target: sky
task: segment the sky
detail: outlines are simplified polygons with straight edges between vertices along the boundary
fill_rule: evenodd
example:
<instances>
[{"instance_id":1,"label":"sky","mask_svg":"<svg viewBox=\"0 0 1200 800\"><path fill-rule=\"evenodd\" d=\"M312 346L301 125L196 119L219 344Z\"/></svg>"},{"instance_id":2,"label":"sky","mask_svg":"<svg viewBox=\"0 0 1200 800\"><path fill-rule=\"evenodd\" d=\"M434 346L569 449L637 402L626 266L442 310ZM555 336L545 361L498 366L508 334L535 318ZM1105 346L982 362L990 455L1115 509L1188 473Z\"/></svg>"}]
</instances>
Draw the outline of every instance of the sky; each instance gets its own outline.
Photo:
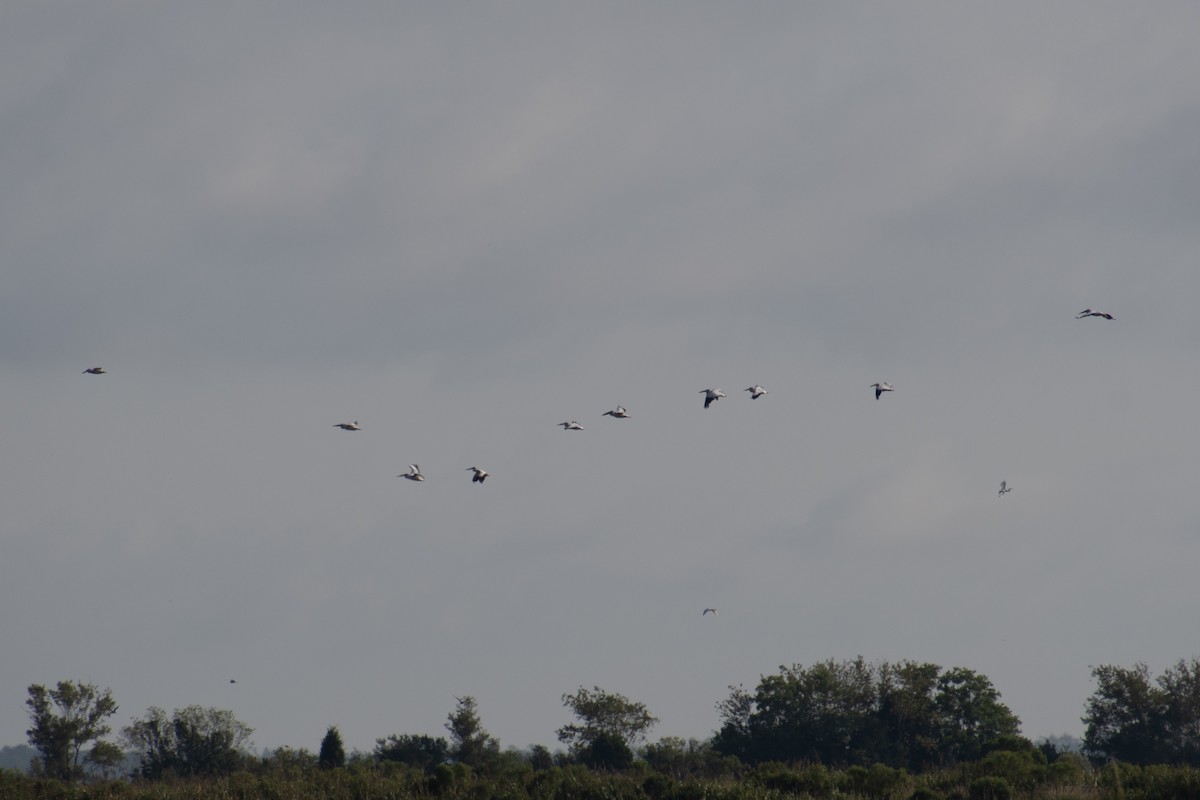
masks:
<instances>
[{"instance_id":1,"label":"sky","mask_svg":"<svg viewBox=\"0 0 1200 800\"><path fill-rule=\"evenodd\" d=\"M0 11L0 538L0 745L25 743L27 686L73 679L112 689L118 729L151 708L223 707L254 729L255 747L317 747L330 724L360 751L395 733L442 735L456 697L475 696L482 723L506 747L551 746L570 717L561 696L593 685L643 703L660 721L649 736L709 737L721 724L714 704L785 665L863 658L971 668L989 677L1030 737L1081 733L1093 665L1147 663L1155 673L1196 655L1200 498L1196 488L1200 254L1200 6L1188 2L618 3L7 3ZM492 473L483 486L470 482L472 464ZM396 478L419 463L425 483ZM705 410L703 388L728 395ZM1074 318L1085 307L1116 318Z\"/></svg>"}]
</instances>

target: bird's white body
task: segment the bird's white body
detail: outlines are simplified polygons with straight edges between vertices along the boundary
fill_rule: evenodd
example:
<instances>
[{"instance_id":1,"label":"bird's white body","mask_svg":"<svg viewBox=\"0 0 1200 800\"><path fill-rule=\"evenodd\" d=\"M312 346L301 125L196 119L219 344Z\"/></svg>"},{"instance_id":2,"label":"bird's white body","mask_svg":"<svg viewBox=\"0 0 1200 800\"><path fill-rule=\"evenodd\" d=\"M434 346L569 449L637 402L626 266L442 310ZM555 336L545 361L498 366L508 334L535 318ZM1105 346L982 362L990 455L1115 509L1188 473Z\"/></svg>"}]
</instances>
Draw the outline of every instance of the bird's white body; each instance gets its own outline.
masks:
<instances>
[{"instance_id":1,"label":"bird's white body","mask_svg":"<svg viewBox=\"0 0 1200 800\"><path fill-rule=\"evenodd\" d=\"M410 472L396 476L399 477L403 477L413 481L423 481L426 479L421 472L419 466L415 464L410 464Z\"/></svg>"},{"instance_id":2,"label":"bird's white body","mask_svg":"<svg viewBox=\"0 0 1200 800\"><path fill-rule=\"evenodd\" d=\"M762 386L757 384L747 388L743 391L751 392L751 399L756 399L768 393Z\"/></svg>"},{"instance_id":3,"label":"bird's white body","mask_svg":"<svg viewBox=\"0 0 1200 800\"><path fill-rule=\"evenodd\" d=\"M565 430L583 430L583 426L576 421L572 420L573 421L559 423L563 428Z\"/></svg>"},{"instance_id":4,"label":"bird's white body","mask_svg":"<svg viewBox=\"0 0 1200 800\"><path fill-rule=\"evenodd\" d=\"M629 418L629 414L623 406L618 405L617 409L604 412L603 416L610 416L622 419Z\"/></svg>"},{"instance_id":5,"label":"bird's white body","mask_svg":"<svg viewBox=\"0 0 1200 800\"><path fill-rule=\"evenodd\" d=\"M357 431L361 430L358 421L355 421L351 423L340 423L333 426L347 431Z\"/></svg>"},{"instance_id":6,"label":"bird's white body","mask_svg":"<svg viewBox=\"0 0 1200 800\"><path fill-rule=\"evenodd\" d=\"M870 388L875 388L875 397L878 401L882 393L895 391L892 385L886 382L877 382L879 383L872 384Z\"/></svg>"},{"instance_id":7,"label":"bird's white body","mask_svg":"<svg viewBox=\"0 0 1200 800\"><path fill-rule=\"evenodd\" d=\"M477 482L482 484L490 474L486 471L476 466L467 467L467 471L473 471L474 473L472 478L472 482Z\"/></svg>"},{"instance_id":8,"label":"bird's white body","mask_svg":"<svg viewBox=\"0 0 1200 800\"><path fill-rule=\"evenodd\" d=\"M706 389L699 392L700 393L705 394L704 407L707 409L712 403L721 398L726 396L720 389Z\"/></svg>"}]
</instances>

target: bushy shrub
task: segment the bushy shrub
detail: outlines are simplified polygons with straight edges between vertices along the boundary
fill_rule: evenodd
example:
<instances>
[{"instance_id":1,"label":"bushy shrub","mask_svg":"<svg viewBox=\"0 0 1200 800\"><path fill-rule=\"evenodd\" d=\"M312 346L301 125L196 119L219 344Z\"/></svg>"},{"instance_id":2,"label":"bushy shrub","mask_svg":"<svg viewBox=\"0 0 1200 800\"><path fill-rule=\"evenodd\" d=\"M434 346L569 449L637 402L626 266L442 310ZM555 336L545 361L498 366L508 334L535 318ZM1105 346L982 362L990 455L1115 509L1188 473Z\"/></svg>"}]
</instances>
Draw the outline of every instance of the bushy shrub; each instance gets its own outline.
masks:
<instances>
[{"instance_id":1,"label":"bushy shrub","mask_svg":"<svg viewBox=\"0 0 1200 800\"><path fill-rule=\"evenodd\" d=\"M1047 768L1047 780L1057 786L1063 786L1079 784L1083 781L1089 769L1089 764L1080 754L1071 752L1060 753Z\"/></svg>"},{"instance_id":2,"label":"bushy shrub","mask_svg":"<svg viewBox=\"0 0 1200 800\"><path fill-rule=\"evenodd\" d=\"M452 764L442 763L435 767L428 780L428 784L431 791L436 796L443 797L460 792L471 783L472 771L467 765L459 763Z\"/></svg>"},{"instance_id":3,"label":"bushy shrub","mask_svg":"<svg viewBox=\"0 0 1200 800\"><path fill-rule=\"evenodd\" d=\"M1145 800L1200 800L1200 771L1191 767L1173 767L1157 765L1142 767L1141 772L1141 790Z\"/></svg>"},{"instance_id":4,"label":"bushy shrub","mask_svg":"<svg viewBox=\"0 0 1200 800\"><path fill-rule=\"evenodd\" d=\"M1011 800L1012 794L1011 787L1005 779L997 776L983 776L972 781L969 788L969 794L970 800Z\"/></svg>"},{"instance_id":5,"label":"bushy shrub","mask_svg":"<svg viewBox=\"0 0 1200 800\"><path fill-rule=\"evenodd\" d=\"M1041 754L1036 751L1017 752L1006 750L999 750L987 754L977 765L982 775L1003 778L1010 786L1022 789L1029 789L1045 780L1047 769Z\"/></svg>"},{"instance_id":6,"label":"bushy shrub","mask_svg":"<svg viewBox=\"0 0 1200 800\"><path fill-rule=\"evenodd\" d=\"M907 800L943 800L943 796L938 792L928 787L919 787L913 791Z\"/></svg>"},{"instance_id":7,"label":"bushy shrub","mask_svg":"<svg viewBox=\"0 0 1200 800\"><path fill-rule=\"evenodd\" d=\"M809 795L815 797L824 797L829 795L834 787L834 780L825 767L819 764L807 765L796 771L778 762L767 762L760 765L751 773L750 780L752 785L790 795Z\"/></svg>"},{"instance_id":8,"label":"bushy shrub","mask_svg":"<svg viewBox=\"0 0 1200 800\"><path fill-rule=\"evenodd\" d=\"M526 784L526 791L530 800L551 800L558 795L558 791L563 779L561 767L551 766L535 772Z\"/></svg>"},{"instance_id":9,"label":"bushy shrub","mask_svg":"<svg viewBox=\"0 0 1200 800\"><path fill-rule=\"evenodd\" d=\"M849 767L839 774L836 783L839 789L846 793L860 794L864 793L868 772L866 768L858 765L854 765Z\"/></svg>"}]
</instances>

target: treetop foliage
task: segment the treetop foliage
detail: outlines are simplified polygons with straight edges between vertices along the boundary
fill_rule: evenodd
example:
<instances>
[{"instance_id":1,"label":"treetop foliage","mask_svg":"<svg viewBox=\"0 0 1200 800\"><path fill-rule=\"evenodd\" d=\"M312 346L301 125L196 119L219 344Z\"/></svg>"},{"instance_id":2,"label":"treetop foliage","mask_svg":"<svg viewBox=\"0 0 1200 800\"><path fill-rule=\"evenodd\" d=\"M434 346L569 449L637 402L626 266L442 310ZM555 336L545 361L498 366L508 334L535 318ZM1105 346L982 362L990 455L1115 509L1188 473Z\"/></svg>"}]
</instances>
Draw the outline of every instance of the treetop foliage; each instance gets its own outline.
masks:
<instances>
[{"instance_id":1,"label":"treetop foliage","mask_svg":"<svg viewBox=\"0 0 1200 800\"><path fill-rule=\"evenodd\" d=\"M378 739L373 754L377 762L396 762L428 772L449 759L450 755L450 746L445 738L420 735L403 734L390 736L385 739Z\"/></svg>"},{"instance_id":2,"label":"treetop foliage","mask_svg":"<svg viewBox=\"0 0 1200 800\"><path fill-rule=\"evenodd\" d=\"M732 686L730 697L716 705L723 722L713 741L714 749L748 763L814 761L829 764L868 765L876 763L913 770L980 758L991 741L1019 732L1019 719L999 700L1000 696L986 677L965 668L943 669L935 664L912 662L870 664L861 657L848 661L822 661L808 667L798 664L780 667L779 674L763 676L754 693Z\"/></svg>"},{"instance_id":3,"label":"treetop foliage","mask_svg":"<svg viewBox=\"0 0 1200 800\"><path fill-rule=\"evenodd\" d=\"M581 686L575 694L562 694L562 702L579 719L579 723L565 725L557 731L558 740L568 745L572 754L577 754L603 737L612 745L615 739L630 747L644 740L647 731L657 723L658 719L650 714L644 704L632 701L622 695L608 692L598 687L589 690Z\"/></svg>"},{"instance_id":4,"label":"treetop foliage","mask_svg":"<svg viewBox=\"0 0 1200 800\"><path fill-rule=\"evenodd\" d=\"M95 684L60 681L53 690L39 684L29 685L26 703L32 726L26 732L29 744L40 753L38 763L41 774L71 782L82 776L87 765L108 769L120 761L120 753L112 744L101 740L112 730L105 720L117 712L118 707L109 689L101 691ZM92 749L85 753L83 748L94 742Z\"/></svg>"},{"instance_id":5,"label":"treetop foliage","mask_svg":"<svg viewBox=\"0 0 1200 800\"><path fill-rule=\"evenodd\" d=\"M337 726L330 726L321 742L318 758L318 763L321 769L331 769L344 767L346 762L346 756L343 741Z\"/></svg>"},{"instance_id":6,"label":"treetop foliage","mask_svg":"<svg viewBox=\"0 0 1200 800\"><path fill-rule=\"evenodd\" d=\"M229 774L238 769L253 729L235 718L232 711L193 705L183 709L176 709L170 717L162 708L150 707L142 719L134 719L130 725L122 729L122 740L139 758L139 773L146 778L160 778L166 775L188 776Z\"/></svg>"},{"instance_id":7,"label":"treetop foliage","mask_svg":"<svg viewBox=\"0 0 1200 800\"><path fill-rule=\"evenodd\" d=\"M1087 703L1083 721L1085 725L1084 752L1095 761L1115 759L1136 764L1186 764L1200 767L1200 659L1193 658L1190 662L1182 659L1153 680L1146 664L1138 663L1128 668L1111 665L1092 667L1092 675L1098 686Z\"/></svg>"},{"instance_id":8,"label":"treetop foliage","mask_svg":"<svg viewBox=\"0 0 1200 800\"><path fill-rule=\"evenodd\" d=\"M460 698L456 698L456 709L448 715L446 726L451 736L449 753L454 760L476 769L486 766L500 751L498 741L484 730L477 712L477 702L471 695Z\"/></svg>"},{"instance_id":9,"label":"treetop foliage","mask_svg":"<svg viewBox=\"0 0 1200 800\"><path fill-rule=\"evenodd\" d=\"M127 756L101 737L110 731L105 719L117 709L110 693L85 683L29 686L30 742L39 745L33 776L0 768L0 796L7 800L146 798L286 797L337 800L367 797L532 800L697 800L779 800L780 796L870 798L1017 798L1126 796L1154 800L1200 796L1200 659L1181 660L1155 678L1146 665L1093 667L1097 688L1087 705L1085 757L1073 751L1079 740L1034 744L1018 734L1019 723L988 678L968 669L914 661L870 663L859 659L782 666L749 691L738 685L717 705L722 726L709 741L667 738L638 745L657 721L641 703L594 687L561 696L578 720L557 732L570 751L552 753L542 745L500 751L498 741L483 728L474 697L460 697L445 726L451 738L403 734L377 740L374 752L347 755L336 725L328 727L319 754L284 747L256 758L245 750L252 730L226 710L190 706L170 713L154 706L121 731L137 762L134 782L110 782L111 768ZM68 787L58 783L82 778L88 783Z\"/></svg>"}]
</instances>

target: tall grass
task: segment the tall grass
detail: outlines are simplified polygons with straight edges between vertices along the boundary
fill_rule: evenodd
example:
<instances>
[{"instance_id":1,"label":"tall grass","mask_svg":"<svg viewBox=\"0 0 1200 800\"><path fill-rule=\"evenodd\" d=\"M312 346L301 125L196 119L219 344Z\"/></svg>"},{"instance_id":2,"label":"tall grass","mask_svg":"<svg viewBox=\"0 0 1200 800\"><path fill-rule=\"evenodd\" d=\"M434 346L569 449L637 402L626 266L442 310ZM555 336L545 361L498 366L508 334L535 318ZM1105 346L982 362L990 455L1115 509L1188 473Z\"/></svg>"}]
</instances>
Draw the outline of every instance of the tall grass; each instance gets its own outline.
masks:
<instances>
[{"instance_id":1,"label":"tall grass","mask_svg":"<svg viewBox=\"0 0 1200 800\"><path fill-rule=\"evenodd\" d=\"M593 772L579 765L534 769L507 770L503 774L479 775L462 765L443 765L429 773L391 765L358 765L343 769L240 772L220 778L154 781L99 781L77 784L34 778L12 770L0 770L0 800L794 800L1059 800L1200 800L1200 770L1188 767L1109 765L1097 770L1076 762L1073 769L1045 770L1032 780L1002 763L1008 775L990 774L984 762L916 775L878 765L868 768L829 769L819 765L763 764L736 777L678 778L655 772L643 762L623 773Z\"/></svg>"}]
</instances>

